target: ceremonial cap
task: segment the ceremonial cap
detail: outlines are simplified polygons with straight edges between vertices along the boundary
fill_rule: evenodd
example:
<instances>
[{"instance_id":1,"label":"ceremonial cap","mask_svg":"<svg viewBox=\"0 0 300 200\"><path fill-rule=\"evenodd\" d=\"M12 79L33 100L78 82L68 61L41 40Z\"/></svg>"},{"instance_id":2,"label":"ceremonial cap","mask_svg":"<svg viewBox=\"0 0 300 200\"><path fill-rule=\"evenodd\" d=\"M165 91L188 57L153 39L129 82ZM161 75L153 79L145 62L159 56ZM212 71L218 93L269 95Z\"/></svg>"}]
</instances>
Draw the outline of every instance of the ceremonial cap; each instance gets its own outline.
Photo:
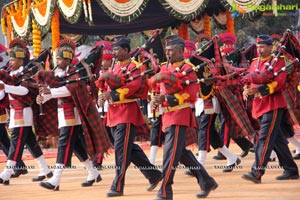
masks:
<instances>
[{"instance_id":1,"label":"ceremonial cap","mask_svg":"<svg viewBox=\"0 0 300 200\"><path fill-rule=\"evenodd\" d=\"M234 44L236 43L237 39L234 34L233 34L229 32L225 32L227 33L222 33L218 35L220 42L221 40L222 46L220 46L220 51L227 54L228 53L235 50L235 46Z\"/></svg>"},{"instance_id":2,"label":"ceremonial cap","mask_svg":"<svg viewBox=\"0 0 300 200\"><path fill-rule=\"evenodd\" d=\"M114 47L122 45L130 45L131 40L125 36L118 36L112 39L113 43L112 42L112 47Z\"/></svg>"},{"instance_id":3,"label":"ceremonial cap","mask_svg":"<svg viewBox=\"0 0 300 200\"><path fill-rule=\"evenodd\" d=\"M17 38L15 39L14 39L10 42L9 47L10 50L9 55L11 57L21 59L29 59L29 51L27 47L27 43L24 40Z\"/></svg>"},{"instance_id":4,"label":"ceremonial cap","mask_svg":"<svg viewBox=\"0 0 300 200\"><path fill-rule=\"evenodd\" d=\"M72 40L68 39L62 39L64 40L60 40L57 46L57 55L62 58L67 59L73 60L75 52L76 46L76 45Z\"/></svg>"},{"instance_id":5,"label":"ceremonial cap","mask_svg":"<svg viewBox=\"0 0 300 200\"><path fill-rule=\"evenodd\" d=\"M112 45L111 42L103 40L98 42L97 42L95 46L99 46L103 45L103 50L102 59L107 60L111 60L113 57Z\"/></svg>"},{"instance_id":6,"label":"ceremonial cap","mask_svg":"<svg viewBox=\"0 0 300 200\"><path fill-rule=\"evenodd\" d=\"M258 36L257 37L256 42L257 44L261 44L272 45L273 43L272 38L268 35L260 35Z\"/></svg>"},{"instance_id":7,"label":"ceremonial cap","mask_svg":"<svg viewBox=\"0 0 300 200\"><path fill-rule=\"evenodd\" d=\"M180 37L177 35L171 35L167 37L166 36L165 43L166 41L166 46L172 46L170 45L180 44L184 46L185 44L184 40Z\"/></svg>"},{"instance_id":8,"label":"ceremonial cap","mask_svg":"<svg viewBox=\"0 0 300 200\"><path fill-rule=\"evenodd\" d=\"M194 52L195 54L196 49L195 42L194 42L190 40L186 40L184 41L185 47L184 52L183 54L184 58L189 58Z\"/></svg>"}]
</instances>

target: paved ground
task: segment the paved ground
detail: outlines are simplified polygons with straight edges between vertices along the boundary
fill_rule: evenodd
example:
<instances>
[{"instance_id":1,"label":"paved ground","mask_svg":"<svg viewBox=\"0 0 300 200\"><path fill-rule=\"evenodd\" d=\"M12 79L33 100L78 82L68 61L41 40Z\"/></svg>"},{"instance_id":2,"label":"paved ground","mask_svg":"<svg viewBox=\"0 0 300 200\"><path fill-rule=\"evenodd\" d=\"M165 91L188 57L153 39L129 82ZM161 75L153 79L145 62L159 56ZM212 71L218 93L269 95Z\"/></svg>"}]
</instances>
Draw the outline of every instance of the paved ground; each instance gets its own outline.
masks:
<instances>
[{"instance_id":1,"label":"paved ground","mask_svg":"<svg viewBox=\"0 0 300 200\"><path fill-rule=\"evenodd\" d=\"M38 171L35 161L25 152L25 161L28 166L34 168L29 170L29 174L21 176L16 179L11 179L9 186L0 185L0 199L7 200L13 199L48 200L66 199L77 200L88 199L98 200L107 199L106 195L114 176L114 169L111 169L114 162L114 156L113 154L106 158L103 165L108 169L100 171L103 180L92 187L84 188L80 186L87 176L82 166L76 157L73 158L73 163L74 169L69 169L64 171L60 187L60 191L49 191L40 187L38 183L31 182L31 179L37 175ZM254 184L246 181L240 178L243 173L247 173L249 170L254 158L254 154L250 153L246 158L241 158L242 162L239 168L230 173L223 173L221 168L226 165L226 161L216 161L211 158L217 153L213 151L208 154L206 167L210 175L214 177L220 186L209 195L208 199L215 200L219 199L242 200L254 199L257 200L274 200L279 199L290 200L299 199L300 193L300 180L278 181L274 178L282 173L282 169L278 169L278 162L273 162L269 163L269 168L262 180L262 184ZM138 199L149 200L154 199L158 188L151 192L145 191L148 183L138 170L131 165L127 172L126 178L125 195L121 197L111 198L117 200L134 200ZM200 191L195 178L184 175L184 169L179 169L176 173L173 187L174 195L174 200L185 199L196 199L195 195ZM54 167L55 163L55 150L45 150L48 164ZM238 155L241 150L233 143L229 148ZM162 158L162 150L160 148L156 164L161 166ZM0 170L2 171L5 165L3 161L3 156L0 155ZM149 155L149 145L144 142L143 147L147 155ZM296 163L300 168L300 159ZM196 148L192 150L196 153Z\"/></svg>"}]
</instances>

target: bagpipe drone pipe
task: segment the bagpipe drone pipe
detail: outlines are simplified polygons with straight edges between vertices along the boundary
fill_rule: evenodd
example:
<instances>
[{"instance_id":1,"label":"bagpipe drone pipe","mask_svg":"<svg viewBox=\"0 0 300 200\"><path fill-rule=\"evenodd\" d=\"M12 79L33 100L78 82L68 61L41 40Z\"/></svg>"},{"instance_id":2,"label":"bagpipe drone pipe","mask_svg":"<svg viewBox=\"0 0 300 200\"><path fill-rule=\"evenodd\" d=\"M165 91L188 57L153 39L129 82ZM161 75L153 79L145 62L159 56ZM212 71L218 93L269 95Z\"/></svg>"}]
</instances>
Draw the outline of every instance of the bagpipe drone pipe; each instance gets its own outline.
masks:
<instances>
[{"instance_id":1,"label":"bagpipe drone pipe","mask_svg":"<svg viewBox=\"0 0 300 200\"><path fill-rule=\"evenodd\" d=\"M278 76L277 75L282 72L286 70L287 76L286 86L283 92L288 105L288 108L291 119L291 122L295 125L300 125L300 94L298 90L297 92L297 87L299 87L300 76L299 75L299 68L300 50L300 46L299 42L295 36L294 36L290 30L286 30L283 35L281 39L277 48L274 53L277 57L280 56L284 56L285 61L286 65L276 72L273 72L274 76ZM268 67L268 70L272 71L271 67Z\"/></svg>"},{"instance_id":2,"label":"bagpipe drone pipe","mask_svg":"<svg viewBox=\"0 0 300 200\"><path fill-rule=\"evenodd\" d=\"M247 47L243 47L234 51L228 53L226 56L227 61L232 65L239 68L247 68L250 66L252 59L257 57L257 50L256 45L254 42Z\"/></svg>"},{"instance_id":3,"label":"bagpipe drone pipe","mask_svg":"<svg viewBox=\"0 0 300 200\"><path fill-rule=\"evenodd\" d=\"M214 36L213 38L197 50L197 53L191 56L189 60L196 66L196 73L198 78L197 82L199 83L200 87L200 97L204 99L204 101L209 101L213 96L217 97L217 98L220 103L225 120L226 124L231 131L230 132L234 134L235 137L239 136L248 135L252 135L255 131L252 125L251 119L245 110L244 104L240 92L236 92L240 90L241 82L240 83L241 74L247 70L247 68L241 68L235 67L227 63L222 59L219 47L218 37ZM236 127L239 127L240 131L235 130Z\"/></svg>"}]
</instances>

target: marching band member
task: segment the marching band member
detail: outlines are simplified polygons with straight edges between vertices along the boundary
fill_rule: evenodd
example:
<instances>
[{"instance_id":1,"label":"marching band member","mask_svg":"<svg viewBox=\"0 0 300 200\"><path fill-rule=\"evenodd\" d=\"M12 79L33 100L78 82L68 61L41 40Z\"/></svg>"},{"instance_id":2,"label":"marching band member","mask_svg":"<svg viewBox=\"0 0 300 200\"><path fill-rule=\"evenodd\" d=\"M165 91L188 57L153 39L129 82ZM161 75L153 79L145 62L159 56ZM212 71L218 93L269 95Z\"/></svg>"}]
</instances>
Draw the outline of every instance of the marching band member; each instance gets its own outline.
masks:
<instances>
[{"instance_id":1,"label":"marching band member","mask_svg":"<svg viewBox=\"0 0 300 200\"><path fill-rule=\"evenodd\" d=\"M273 76L272 72L267 71L268 63L272 63L273 58L271 57L272 47L272 39L267 35L259 35L256 40L257 50L260 57L252 61L248 75L244 76L242 80L246 84L251 83L244 90L243 94L245 100L249 95L254 95L252 111L252 116L260 121L260 128L259 135L255 135L256 146L255 149L255 160L250 172L242 176L243 179L256 183L261 183L261 178L264 174L267 166L272 149L274 149L278 157L280 165L283 167L284 171L281 176L276 177L277 180L298 179L299 175L298 168L292 157L291 153L288 147L288 143L285 137L280 133L282 121L285 120L284 115L286 111L287 105L285 98L282 92L286 82L286 72L284 71L277 76ZM272 67L275 72L281 69L285 64L283 58L279 57L277 61Z\"/></svg>"},{"instance_id":2,"label":"marching band member","mask_svg":"<svg viewBox=\"0 0 300 200\"><path fill-rule=\"evenodd\" d=\"M149 180L150 186L146 189L150 191L154 189L161 179L161 172L154 167L149 161L143 150L138 145L134 143L137 127L145 124L144 119L135 97L133 97L137 91L142 87L142 76L126 83L120 87L115 89L110 85L108 91L101 94L98 103L101 108L104 104L106 100L110 102L107 114L107 125L111 127L111 131L114 141L115 156L116 174L110 189L106 197L124 196L125 177L126 171L130 163L132 162L141 170L145 177ZM122 76L131 70L136 67L137 63L131 60L130 53L130 39L123 36L119 36L113 39L113 53L117 61L113 67L112 73L117 76ZM138 75L140 73L140 69L136 69L132 74L132 76ZM144 170L141 169L141 166Z\"/></svg>"},{"instance_id":3,"label":"marching band member","mask_svg":"<svg viewBox=\"0 0 300 200\"><path fill-rule=\"evenodd\" d=\"M60 133L58 140L58 147L56 163L53 177L46 182L41 182L40 186L50 190L59 190L62 173L65 167L69 167L73 151L77 157L85 167L88 174L87 180L80 185L84 187L92 186L96 182L100 182L102 179L96 168L94 168L92 162L89 158L88 153L92 152L94 153L96 147L91 146L90 142L94 144L98 144L102 152L106 152L110 146L109 140L105 130L103 127L95 105L85 86L82 82L77 81L73 83L68 84L58 87L51 86L51 82L48 83L49 87L40 87L40 95L36 99L38 104L44 103L53 98L58 99L58 118ZM57 50L57 62L58 70L57 74L58 78L70 80L78 77L78 73L67 77L67 73L71 73L77 69L71 64L76 46L71 40L65 39L59 42ZM101 137L99 141L91 139L92 135ZM89 139L94 141L86 140Z\"/></svg>"},{"instance_id":4,"label":"marching band member","mask_svg":"<svg viewBox=\"0 0 300 200\"><path fill-rule=\"evenodd\" d=\"M10 140L6 129L6 125L8 121L9 116L8 114L9 104L8 99L3 89L1 92L0 90L0 145L5 155L8 156L10 145ZM18 160L16 164L16 169L15 167L14 172L11 176L11 178L14 178L19 177L22 173L23 175L28 173L28 171L26 168L25 164L22 160ZM1 43L0 46L0 53L7 51L7 50ZM0 62L4 61L3 60L2 56L0 56ZM2 84L1 80L0 81Z\"/></svg>"},{"instance_id":5,"label":"marching band member","mask_svg":"<svg viewBox=\"0 0 300 200\"><path fill-rule=\"evenodd\" d=\"M155 95L152 99L151 102L152 107L155 108L160 105L163 105L162 126L165 136L163 162L163 178L161 186L157 194L157 200L168 199L173 199L173 193L172 188L173 180L179 161L187 167L190 167L191 171L196 177L202 191L196 196L199 198L204 198L208 196L210 192L218 187L218 185L212 177L208 175L205 169L197 160L191 151L185 148L186 133L188 127L196 128L196 123L194 115L190 106L190 104L196 102L196 95L199 90L199 85L195 84L185 85L181 87L178 85L178 92L174 93L168 90L177 86L169 84L164 84L162 81L159 85L160 90L160 94ZM179 69L178 74L193 67L191 64L185 62L183 57L184 47L184 40L176 35L171 35L166 38L166 54L169 61L161 66L161 71L150 79L151 87L157 86L156 80L164 73L169 73L173 74L175 69ZM191 72L185 76L184 80L193 80L197 79L195 72Z\"/></svg>"},{"instance_id":6,"label":"marching band member","mask_svg":"<svg viewBox=\"0 0 300 200\"><path fill-rule=\"evenodd\" d=\"M13 172L13 170L16 166L16 162L20 160L22 157L25 143L30 152L35 159L38 164L40 171L37 177L32 179L32 181L41 181L45 179L45 178L49 178L53 175L46 162L44 158L43 153L37 141L32 129L33 123L33 111L31 105L34 101L35 95L29 88L26 83L22 83L17 86L9 84L5 84L5 80L2 80L4 83L0 83L0 90L1 90L8 94L9 98L10 106L10 118L9 127L12 133L11 140L11 145L9 149L8 158L5 170L0 174L0 183L7 185L9 184L9 180ZM24 66L29 62L29 52L26 44L24 40L18 39L13 39L10 44L10 55L9 62L10 76L17 76L24 71ZM19 78L23 78L20 75Z\"/></svg>"}]
</instances>

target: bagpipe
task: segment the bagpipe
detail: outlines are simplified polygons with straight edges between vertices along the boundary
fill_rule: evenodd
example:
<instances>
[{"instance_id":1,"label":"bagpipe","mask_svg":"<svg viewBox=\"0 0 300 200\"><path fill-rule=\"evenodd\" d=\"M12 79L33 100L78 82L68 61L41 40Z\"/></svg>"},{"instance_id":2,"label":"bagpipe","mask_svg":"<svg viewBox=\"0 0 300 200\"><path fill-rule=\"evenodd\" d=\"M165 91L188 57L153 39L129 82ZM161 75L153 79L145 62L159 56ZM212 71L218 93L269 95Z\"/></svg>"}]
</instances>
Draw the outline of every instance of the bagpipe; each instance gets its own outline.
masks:
<instances>
[{"instance_id":1,"label":"bagpipe","mask_svg":"<svg viewBox=\"0 0 300 200\"><path fill-rule=\"evenodd\" d=\"M200 84L201 96L205 98L211 95L214 86L224 85L224 81L231 80L246 69L240 69L230 66L231 70L235 69L235 72L231 74L227 74L228 70L224 67L219 49L218 41L218 37L214 36L212 39L198 49L195 53L191 55L187 62L189 62L194 65L191 69L178 73L180 71L178 69L172 72L165 72L157 74L156 77L152 78L149 82L150 87L155 87L155 84L163 82L169 89L167 93L171 94L182 89L182 85L186 85L194 83ZM195 71L198 79L194 80L187 80L183 81L182 77L193 71Z\"/></svg>"},{"instance_id":2,"label":"bagpipe","mask_svg":"<svg viewBox=\"0 0 300 200\"><path fill-rule=\"evenodd\" d=\"M280 41L278 46L275 51L273 57L275 57L274 62L271 62L270 66L266 66L267 70L273 73L274 78L281 73L285 71L287 75L286 85L283 91L283 95L284 95L288 105L288 108L292 123L300 125L300 104L299 97L300 93L296 90L299 89L299 79L300 81L299 72L300 46L300 45L297 39L290 30L286 30L283 35ZM272 67L277 61L276 57L280 57L280 55L284 57L286 65L277 71L275 73Z\"/></svg>"},{"instance_id":3,"label":"bagpipe","mask_svg":"<svg viewBox=\"0 0 300 200\"><path fill-rule=\"evenodd\" d=\"M136 66L130 70L127 70L127 68L130 63L122 69L122 74L115 74L111 71L102 73L99 78L96 82L97 87L101 89L105 89L105 84L107 84L111 90L115 90L136 79L142 77L142 83L140 88L135 94L133 98L141 98L148 94L147 76L151 76L159 71L159 61L156 59L163 59L162 53L158 53L163 49L161 39L159 34L159 30L155 30L150 38L146 42L142 47L139 47L130 53L132 61L136 63ZM136 71L136 70L140 70L142 72L133 76L132 73ZM146 66L146 69L141 67ZM116 59L113 60L116 62Z\"/></svg>"},{"instance_id":4,"label":"bagpipe","mask_svg":"<svg viewBox=\"0 0 300 200\"><path fill-rule=\"evenodd\" d=\"M243 47L241 48L228 53L226 56L226 60L233 66L240 68L249 68L250 65L252 61L252 59L257 57L257 48L255 43L251 43L248 47Z\"/></svg>"},{"instance_id":5,"label":"bagpipe","mask_svg":"<svg viewBox=\"0 0 300 200\"><path fill-rule=\"evenodd\" d=\"M241 135L250 135L255 132L251 125L250 120L246 113L242 104L242 98L235 93L228 86L233 86L242 84L239 80L240 75L248 69L246 69L225 65L220 53L219 46L218 37L214 36L212 39L202 46L190 57L188 62L192 63L193 67L191 69L179 73L179 69L172 72L160 73L157 74L149 80L150 87L155 87L156 83L164 83L168 94L173 94L181 90L184 85L195 84L199 84L200 92L200 97L204 99L204 101L210 101L213 96L217 97L219 101L225 105L223 111L228 113L225 118L226 122L229 123L233 118L242 131ZM185 80L184 76L194 70L198 78L195 80Z\"/></svg>"},{"instance_id":6,"label":"bagpipe","mask_svg":"<svg viewBox=\"0 0 300 200\"><path fill-rule=\"evenodd\" d=\"M36 74L35 78L39 81L44 84L44 87L57 88L57 87L66 86L68 90L71 94L72 99L80 117L83 128L86 148L89 155L93 155L95 153L105 153L110 148L110 144L108 136L100 118L98 111L96 108L95 103L93 97L87 87L87 82L94 83L90 78L96 77L97 71L102 59L102 54L103 46L98 46L91 50L89 54L81 61L73 66L70 65L68 69L68 73L63 76L56 76L53 70L44 71L40 71ZM57 103L52 107L57 111ZM58 101L55 98L50 100ZM50 101L47 101L43 106L47 104Z\"/></svg>"},{"instance_id":7,"label":"bagpipe","mask_svg":"<svg viewBox=\"0 0 300 200\"><path fill-rule=\"evenodd\" d=\"M39 89L40 83L35 77L41 69L40 67L44 68L45 65L49 64L51 68L52 60L52 55L51 48L47 48L42 51L37 58L32 59L23 67L23 71L11 77L9 73L10 70L0 70L0 80L7 84L17 86L21 85L25 87L29 90L29 94L24 96L15 95L11 94L13 98L27 105L31 105L33 112L33 119L35 131L39 141L45 139L49 135L57 135L59 134L57 122L57 109L53 109L57 106L57 101L51 100L44 104L43 107L37 105L36 101L36 97L39 93ZM43 111L47 110L48 115L43 115Z\"/></svg>"},{"instance_id":8,"label":"bagpipe","mask_svg":"<svg viewBox=\"0 0 300 200\"><path fill-rule=\"evenodd\" d=\"M100 45L92 49L87 56L77 63L71 67L71 71L70 71L65 75L61 77L55 76L55 72L57 68L57 66L55 67L51 70L45 71L41 71L35 75L35 79L47 86L52 87L56 87L65 86L63 85L79 82L84 82L89 85L90 91L90 93L94 99L97 95L97 91L93 88L97 88L94 85L94 81L91 80L94 80L98 75L100 70L100 66L102 58L102 51L104 46Z\"/></svg>"}]
</instances>

